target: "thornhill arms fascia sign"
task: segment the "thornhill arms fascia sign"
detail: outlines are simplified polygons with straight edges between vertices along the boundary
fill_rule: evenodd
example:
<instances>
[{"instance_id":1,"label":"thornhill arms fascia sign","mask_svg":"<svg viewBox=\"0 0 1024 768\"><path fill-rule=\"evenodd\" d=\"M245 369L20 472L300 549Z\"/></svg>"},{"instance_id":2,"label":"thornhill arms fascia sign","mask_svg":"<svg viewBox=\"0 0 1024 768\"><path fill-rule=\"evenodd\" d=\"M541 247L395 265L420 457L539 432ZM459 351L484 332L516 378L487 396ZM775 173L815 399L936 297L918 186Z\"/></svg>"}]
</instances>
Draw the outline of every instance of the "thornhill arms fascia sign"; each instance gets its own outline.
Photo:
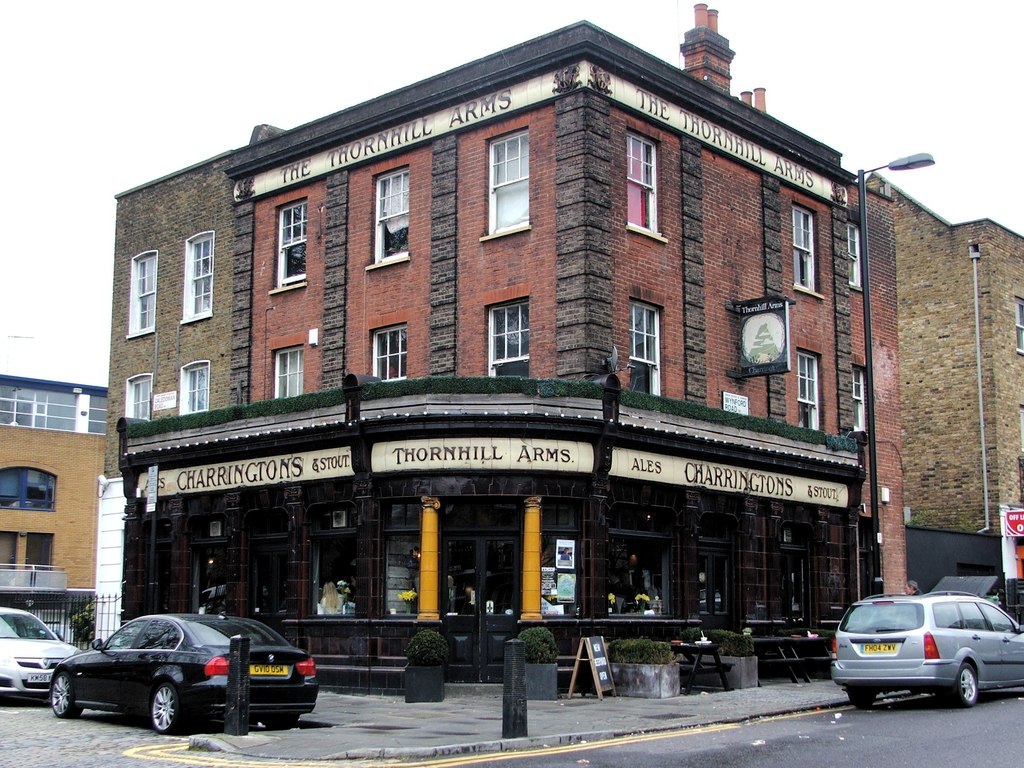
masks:
<instances>
[{"instance_id":1,"label":"thornhill arms fascia sign","mask_svg":"<svg viewBox=\"0 0 1024 768\"><path fill-rule=\"evenodd\" d=\"M401 151L459 130L508 116L580 88L588 88L603 94L622 106L639 113L680 134L687 135L716 150L818 197L845 206L847 201L846 186L830 180L796 162L710 121L692 110L658 97L647 90L584 60L578 63L445 109L422 115L393 126L343 142L300 159L236 181L233 198L239 202L297 185L360 163Z\"/></svg>"},{"instance_id":2,"label":"thornhill arms fascia sign","mask_svg":"<svg viewBox=\"0 0 1024 768\"><path fill-rule=\"evenodd\" d=\"M595 447L589 442L505 437L454 437L381 442L372 446L370 470L377 476L407 472L445 473L473 471L530 473L546 472L588 475L595 469ZM616 448L612 456L611 476L646 482L654 482L831 507L847 507L849 489L842 483L680 457ZM221 463L160 470L158 486L160 497L263 487L354 476L351 447L341 446L330 449L286 454ZM146 475L141 476L137 497L146 497Z\"/></svg>"}]
</instances>

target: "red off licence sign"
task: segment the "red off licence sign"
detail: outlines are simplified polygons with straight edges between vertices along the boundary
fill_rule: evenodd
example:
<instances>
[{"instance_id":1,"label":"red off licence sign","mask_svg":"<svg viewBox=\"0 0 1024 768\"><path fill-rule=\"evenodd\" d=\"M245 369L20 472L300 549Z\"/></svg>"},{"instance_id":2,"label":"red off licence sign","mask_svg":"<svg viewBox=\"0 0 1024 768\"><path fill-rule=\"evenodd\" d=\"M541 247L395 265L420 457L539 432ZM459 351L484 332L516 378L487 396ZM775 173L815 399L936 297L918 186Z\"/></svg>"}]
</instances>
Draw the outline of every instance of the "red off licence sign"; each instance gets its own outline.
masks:
<instances>
[{"instance_id":1,"label":"red off licence sign","mask_svg":"<svg viewBox=\"0 0 1024 768\"><path fill-rule=\"evenodd\" d=\"M1024 536L1024 509L1015 509L1011 510L1007 510L1005 520L1006 536Z\"/></svg>"}]
</instances>

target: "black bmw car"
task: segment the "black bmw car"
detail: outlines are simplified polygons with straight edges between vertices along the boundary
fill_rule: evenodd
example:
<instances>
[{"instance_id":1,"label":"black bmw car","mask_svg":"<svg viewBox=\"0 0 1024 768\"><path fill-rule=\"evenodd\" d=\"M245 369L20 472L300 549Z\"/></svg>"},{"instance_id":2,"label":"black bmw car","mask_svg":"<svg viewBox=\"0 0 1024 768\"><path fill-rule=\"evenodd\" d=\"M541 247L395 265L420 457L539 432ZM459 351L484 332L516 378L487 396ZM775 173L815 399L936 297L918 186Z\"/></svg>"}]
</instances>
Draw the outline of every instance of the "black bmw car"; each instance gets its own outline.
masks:
<instances>
[{"instance_id":1,"label":"black bmw car","mask_svg":"<svg viewBox=\"0 0 1024 768\"><path fill-rule=\"evenodd\" d=\"M50 685L50 704L58 718L75 718L86 708L147 716L155 732L173 733L194 719L224 719L231 636L242 636L250 639L250 719L271 728L294 728L300 715L314 710L318 691L315 662L307 653L289 644L283 637L260 622L249 619L210 614L173 614L145 616L129 621L105 641L94 641L92 649L66 658L54 669Z\"/></svg>"}]
</instances>

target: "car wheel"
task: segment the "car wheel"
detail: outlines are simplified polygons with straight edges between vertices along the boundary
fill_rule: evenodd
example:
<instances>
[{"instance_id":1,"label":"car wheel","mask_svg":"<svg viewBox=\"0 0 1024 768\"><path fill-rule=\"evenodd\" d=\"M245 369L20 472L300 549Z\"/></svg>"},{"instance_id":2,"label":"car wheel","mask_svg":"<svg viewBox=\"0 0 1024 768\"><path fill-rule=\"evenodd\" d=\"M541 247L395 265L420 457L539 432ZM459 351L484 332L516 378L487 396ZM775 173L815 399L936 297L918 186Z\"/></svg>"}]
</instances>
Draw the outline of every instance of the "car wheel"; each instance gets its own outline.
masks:
<instances>
[{"instance_id":1,"label":"car wheel","mask_svg":"<svg viewBox=\"0 0 1024 768\"><path fill-rule=\"evenodd\" d=\"M161 734L169 734L174 733L180 729L184 722L179 693L174 684L165 681L158 684L152 694L150 701L150 719L153 730Z\"/></svg>"},{"instance_id":2,"label":"car wheel","mask_svg":"<svg viewBox=\"0 0 1024 768\"><path fill-rule=\"evenodd\" d=\"M64 719L73 719L81 715L82 709L76 705L72 680L70 674L62 671L58 673L51 683L50 696L50 702L52 710L56 717Z\"/></svg>"},{"instance_id":3,"label":"car wheel","mask_svg":"<svg viewBox=\"0 0 1024 768\"><path fill-rule=\"evenodd\" d=\"M281 715L271 716L260 716L259 719L268 730L288 730L296 727L299 720L299 715Z\"/></svg>"},{"instance_id":4,"label":"car wheel","mask_svg":"<svg viewBox=\"0 0 1024 768\"><path fill-rule=\"evenodd\" d=\"M875 691L870 689L858 688L848 688L847 693L849 700L853 706L859 709L867 709L871 707L875 701L876 695Z\"/></svg>"},{"instance_id":5,"label":"car wheel","mask_svg":"<svg viewBox=\"0 0 1024 768\"><path fill-rule=\"evenodd\" d=\"M956 677L957 682L953 694L958 705L965 708L974 706L977 702L979 693L977 673L973 666L965 662L960 667Z\"/></svg>"}]
</instances>

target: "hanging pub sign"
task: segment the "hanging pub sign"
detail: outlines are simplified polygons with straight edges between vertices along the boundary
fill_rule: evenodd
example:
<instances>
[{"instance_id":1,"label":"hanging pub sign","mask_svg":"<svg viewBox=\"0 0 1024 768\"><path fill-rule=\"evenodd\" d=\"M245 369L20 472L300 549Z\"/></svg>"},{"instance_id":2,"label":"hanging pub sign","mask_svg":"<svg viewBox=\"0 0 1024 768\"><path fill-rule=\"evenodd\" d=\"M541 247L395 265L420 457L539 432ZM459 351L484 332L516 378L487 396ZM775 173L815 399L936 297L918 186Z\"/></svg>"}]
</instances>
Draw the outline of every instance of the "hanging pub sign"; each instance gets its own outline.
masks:
<instances>
[{"instance_id":1,"label":"hanging pub sign","mask_svg":"<svg viewBox=\"0 0 1024 768\"><path fill-rule=\"evenodd\" d=\"M777 296L768 296L756 299L732 303L731 308L740 316L740 368L736 375L740 377L760 376L786 372L790 370L789 315L789 299Z\"/></svg>"}]
</instances>

